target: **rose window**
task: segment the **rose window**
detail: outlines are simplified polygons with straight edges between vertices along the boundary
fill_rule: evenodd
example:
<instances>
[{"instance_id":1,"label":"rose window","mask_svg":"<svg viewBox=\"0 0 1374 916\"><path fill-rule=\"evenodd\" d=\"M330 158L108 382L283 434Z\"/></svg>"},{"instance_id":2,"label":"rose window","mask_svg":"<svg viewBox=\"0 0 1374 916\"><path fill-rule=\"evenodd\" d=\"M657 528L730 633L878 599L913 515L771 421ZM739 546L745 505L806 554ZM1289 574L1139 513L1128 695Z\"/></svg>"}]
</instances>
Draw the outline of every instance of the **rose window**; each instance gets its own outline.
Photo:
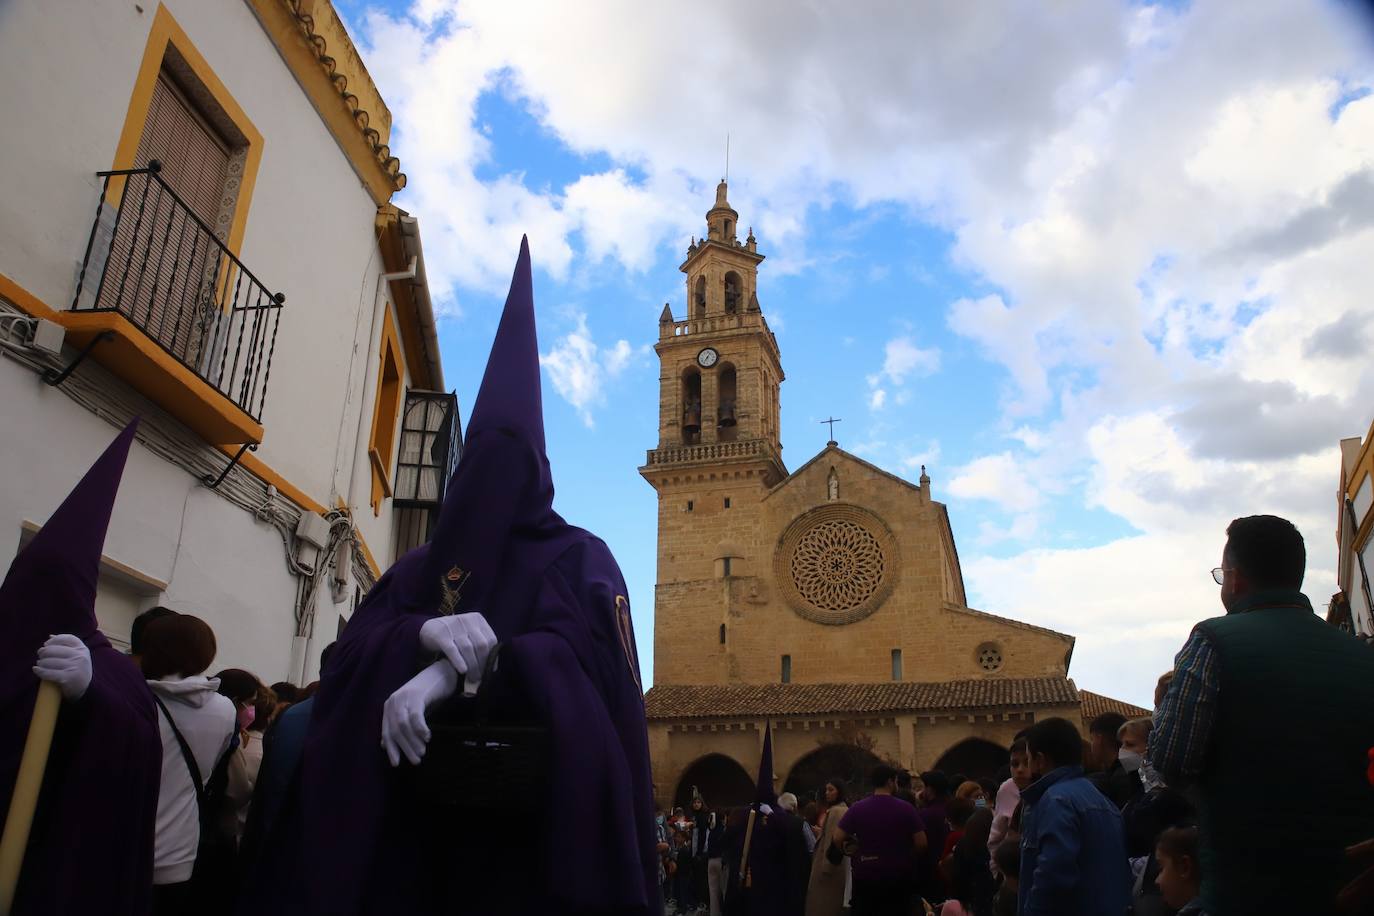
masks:
<instances>
[{"instance_id":1,"label":"rose window","mask_svg":"<svg viewBox=\"0 0 1374 916\"><path fill-rule=\"evenodd\" d=\"M866 511L852 506L830 506L804 515L789 527L781 541L777 565L778 579L793 606L802 616L824 623L838 624L860 619L875 610L890 589L896 576L895 545L882 522Z\"/></svg>"},{"instance_id":2,"label":"rose window","mask_svg":"<svg viewBox=\"0 0 1374 916\"><path fill-rule=\"evenodd\" d=\"M1001 651L997 644L987 643L979 647L976 654L978 664L981 669L987 672L994 672L1000 670L1003 664L1003 659Z\"/></svg>"}]
</instances>

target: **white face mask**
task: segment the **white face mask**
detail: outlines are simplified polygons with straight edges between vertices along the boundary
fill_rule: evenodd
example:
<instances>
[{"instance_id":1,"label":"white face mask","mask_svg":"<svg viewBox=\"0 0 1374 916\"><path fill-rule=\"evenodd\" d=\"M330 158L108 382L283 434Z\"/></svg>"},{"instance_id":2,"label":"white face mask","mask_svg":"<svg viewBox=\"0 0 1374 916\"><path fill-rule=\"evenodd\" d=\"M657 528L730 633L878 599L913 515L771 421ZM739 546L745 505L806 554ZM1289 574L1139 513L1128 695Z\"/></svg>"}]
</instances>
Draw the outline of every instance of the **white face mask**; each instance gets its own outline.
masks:
<instances>
[{"instance_id":1,"label":"white face mask","mask_svg":"<svg viewBox=\"0 0 1374 916\"><path fill-rule=\"evenodd\" d=\"M1143 757L1140 753L1123 749L1118 752L1118 758L1125 770L1131 774L1139 770L1144 762Z\"/></svg>"}]
</instances>

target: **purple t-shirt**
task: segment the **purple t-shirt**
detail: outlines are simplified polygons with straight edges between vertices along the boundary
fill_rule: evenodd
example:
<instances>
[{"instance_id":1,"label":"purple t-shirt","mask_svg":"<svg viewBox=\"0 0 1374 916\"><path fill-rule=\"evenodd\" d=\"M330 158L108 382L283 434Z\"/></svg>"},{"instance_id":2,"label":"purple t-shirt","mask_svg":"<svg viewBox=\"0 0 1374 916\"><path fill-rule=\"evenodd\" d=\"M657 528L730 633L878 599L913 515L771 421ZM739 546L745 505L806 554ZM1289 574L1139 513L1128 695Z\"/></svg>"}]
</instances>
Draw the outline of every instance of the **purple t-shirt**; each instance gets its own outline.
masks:
<instances>
[{"instance_id":1,"label":"purple t-shirt","mask_svg":"<svg viewBox=\"0 0 1374 916\"><path fill-rule=\"evenodd\" d=\"M904 879L910 877L915 863L913 841L914 834L924 831L924 824L914 807L905 801L890 795L874 795L852 805L839 822L839 828L857 842L857 850L851 859L854 878L863 881Z\"/></svg>"}]
</instances>

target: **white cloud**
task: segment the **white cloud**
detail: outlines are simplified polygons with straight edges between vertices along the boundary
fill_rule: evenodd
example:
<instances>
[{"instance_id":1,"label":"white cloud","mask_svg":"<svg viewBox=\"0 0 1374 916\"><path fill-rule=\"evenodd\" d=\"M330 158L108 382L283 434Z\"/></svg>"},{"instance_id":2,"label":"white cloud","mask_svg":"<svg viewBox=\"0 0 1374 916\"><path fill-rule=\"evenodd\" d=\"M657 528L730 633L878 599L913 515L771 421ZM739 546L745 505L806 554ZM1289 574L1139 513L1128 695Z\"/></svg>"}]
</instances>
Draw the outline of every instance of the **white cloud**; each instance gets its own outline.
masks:
<instances>
[{"instance_id":1,"label":"white cloud","mask_svg":"<svg viewBox=\"0 0 1374 916\"><path fill-rule=\"evenodd\" d=\"M1023 464L1008 452L978 458L956 471L948 486L949 493L957 498L989 501L1008 511L1024 513L1039 506L1041 501L1040 492L1027 475Z\"/></svg>"},{"instance_id":2,"label":"white cloud","mask_svg":"<svg viewBox=\"0 0 1374 916\"><path fill-rule=\"evenodd\" d=\"M895 386L892 399L897 405L905 405L909 399L908 393L901 388L909 377L925 377L938 372L940 367L940 351L936 348L920 348L909 335L890 339L885 345L883 366L879 371L866 377L870 387L869 406L872 411L880 411L888 402L889 392L883 385Z\"/></svg>"},{"instance_id":3,"label":"white cloud","mask_svg":"<svg viewBox=\"0 0 1374 916\"><path fill-rule=\"evenodd\" d=\"M539 359L558 393L577 411L588 428L594 427L592 408L604 402L607 387L625 371L635 356L644 352L643 348L637 350L622 338L609 348L598 345L588 330L586 314L576 313L576 328L560 338L549 353L540 355Z\"/></svg>"},{"instance_id":4,"label":"white cloud","mask_svg":"<svg viewBox=\"0 0 1374 916\"><path fill-rule=\"evenodd\" d=\"M882 373L895 384L901 385L909 375L928 376L938 371L940 366L940 354L938 349L933 348L923 349L918 347L910 337L901 337L889 341L885 348L885 358Z\"/></svg>"},{"instance_id":5,"label":"white cloud","mask_svg":"<svg viewBox=\"0 0 1374 916\"><path fill-rule=\"evenodd\" d=\"M995 503L1012 515L1006 528L986 528L984 545L1029 526L1051 497L1116 514L1139 533L1084 550L1038 548L998 560L964 549L969 586L988 608L1079 633L1074 672L1085 686L1142 700L1191 620L1211 612L1210 586L1192 568L1210 565L1229 517L1270 507L1292 515L1309 537L1317 594L1329 553L1335 454L1319 449L1338 431L1363 432L1374 397L1374 370L1351 340L1368 331L1374 243L1363 186L1374 163L1374 95L1348 103L1333 121L1333 103L1354 87L1374 85L1374 66L1339 4L1197 0L1178 9L1086 0L1020 9L969 4L908 4L862 16L843 6L766 0L731 8L609 1L594 5L423 0L410 20L367 19L363 49L400 128L394 145L412 182L400 203L421 217L437 299L461 287L503 288L520 233L528 230L538 266L558 277L575 275L584 259L642 270L658 248L700 232L702 204L719 175L721 134L732 132L732 203L755 227L772 273L809 269L808 215L823 207L895 201L952 235L954 266L978 277L978 292L950 303L945 323L976 346L1004 386L998 435L1009 435L1034 456L989 455L955 473L950 492ZM572 152L610 161L560 187L537 186L520 173L492 173L492 144L474 125L478 99L484 91L502 91ZM905 381L938 367L938 354L917 358L893 340L867 386L870 408L896 414ZM569 363L555 382L586 419L605 385ZM549 356L584 357L576 331Z\"/></svg>"}]
</instances>

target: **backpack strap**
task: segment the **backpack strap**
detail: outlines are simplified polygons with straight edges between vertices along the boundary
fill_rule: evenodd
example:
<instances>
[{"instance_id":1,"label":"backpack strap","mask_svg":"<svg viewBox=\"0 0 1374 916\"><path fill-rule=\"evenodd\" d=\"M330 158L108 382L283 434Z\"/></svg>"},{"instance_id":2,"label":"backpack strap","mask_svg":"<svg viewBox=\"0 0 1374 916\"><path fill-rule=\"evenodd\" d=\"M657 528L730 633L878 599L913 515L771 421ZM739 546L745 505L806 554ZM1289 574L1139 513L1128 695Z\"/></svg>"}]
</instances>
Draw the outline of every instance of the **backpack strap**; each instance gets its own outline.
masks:
<instances>
[{"instance_id":1,"label":"backpack strap","mask_svg":"<svg viewBox=\"0 0 1374 916\"><path fill-rule=\"evenodd\" d=\"M170 713L160 697L154 692L153 697L172 730L180 748L195 789L197 801L200 802L204 798L205 789L199 767L189 746Z\"/></svg>"}]
</instances>

